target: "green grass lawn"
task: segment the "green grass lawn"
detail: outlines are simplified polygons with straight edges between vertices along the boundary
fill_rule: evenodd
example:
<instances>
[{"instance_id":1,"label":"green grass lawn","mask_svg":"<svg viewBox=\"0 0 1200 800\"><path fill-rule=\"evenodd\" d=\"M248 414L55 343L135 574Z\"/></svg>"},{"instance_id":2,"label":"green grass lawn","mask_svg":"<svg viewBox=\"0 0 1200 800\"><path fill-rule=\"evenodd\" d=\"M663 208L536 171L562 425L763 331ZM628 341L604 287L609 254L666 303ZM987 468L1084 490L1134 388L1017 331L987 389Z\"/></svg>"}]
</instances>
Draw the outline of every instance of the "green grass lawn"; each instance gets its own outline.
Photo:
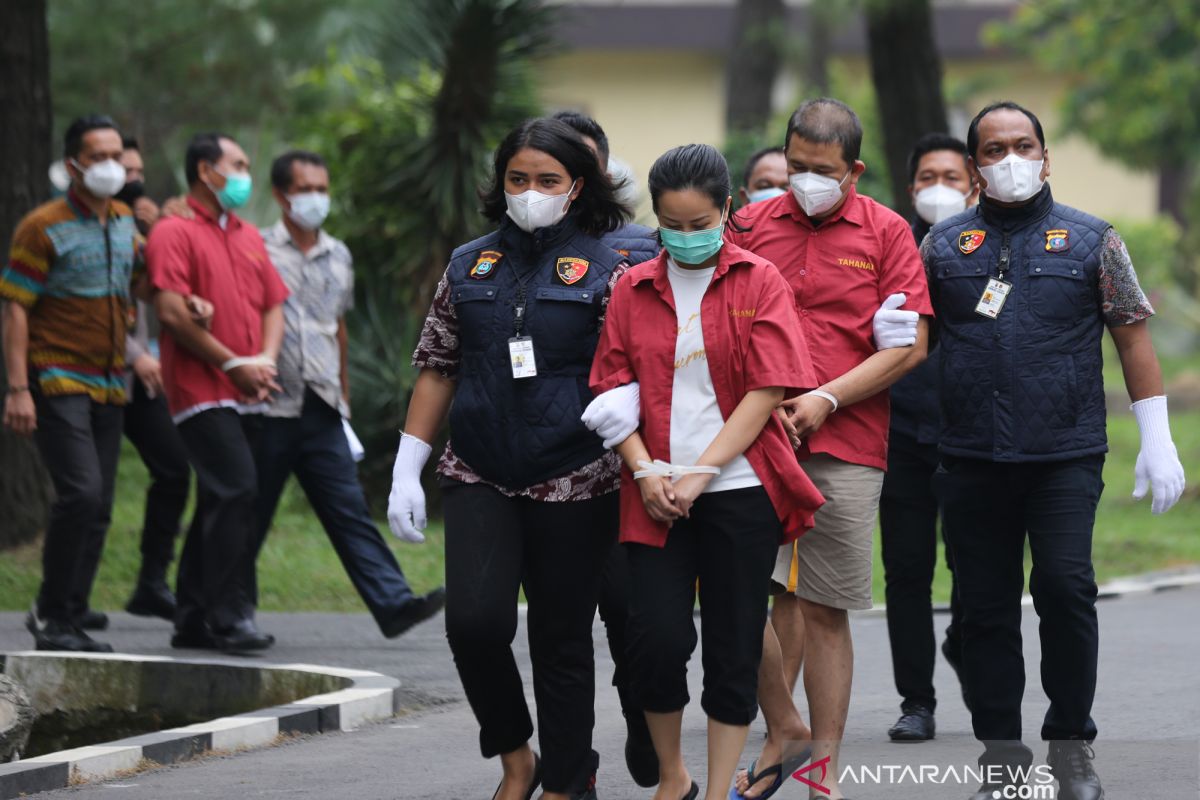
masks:
<instances>
[{"instance_id":1,"label":"green grass lawn","mask_svg":"<svg viewBox=\"0 0 1200 800\"><path fill-rule=\"evenodd\" d=\"M1191 487L1179 505L1163 516L1151 516L1148 499L1135 503L1131 498L1134 462L1138 449L1138 432L1132 416L1114 414L1109 421L1110 451L1104 473L1106 485L1096 524L1094 555L1099 580L1186 564L1200 564L1200 491ZM286 492L259 564L261 606L264 610L325 611L360 611L365 610L299 488L293 482ZM138 546L147 474L135 452L127 446L122 455L114 517L92 603L96 609L113 610L122 608L134 584L140 560ZM35 543L0 556L0 609L27 609L40 579L40 545ZM443 538L440 523L432 522L424 545L400 544L380 525L416 591L427 591L443 582ZM1173 414L1173 432L1183 463L1190 468L1194 488L1200 459L1200 410ZM948 575L940 565L935 581L935 599L948 599ZM883 574L877 546L874 582L876 601L883 600Z\"/></svg>"}]
</instances>

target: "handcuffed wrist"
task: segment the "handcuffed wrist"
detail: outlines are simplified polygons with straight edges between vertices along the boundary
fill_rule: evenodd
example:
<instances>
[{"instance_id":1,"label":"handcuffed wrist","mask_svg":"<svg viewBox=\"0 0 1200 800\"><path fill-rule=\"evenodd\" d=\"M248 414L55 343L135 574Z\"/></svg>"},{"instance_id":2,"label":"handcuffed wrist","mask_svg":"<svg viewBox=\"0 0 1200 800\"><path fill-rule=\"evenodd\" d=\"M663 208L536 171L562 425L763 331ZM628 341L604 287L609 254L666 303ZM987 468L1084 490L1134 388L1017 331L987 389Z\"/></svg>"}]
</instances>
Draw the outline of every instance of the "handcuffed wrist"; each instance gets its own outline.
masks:
<instances>
[{"instance_id":1,"label":"handcuffed wrist","mask_svg":"<svg viewBox=\"0 0 1200 800\"><path fill-rule=\"evenodd\" d=\"M833 408L830 413L837 412L839 405L839 401L834 395L826 391L819 389L814 389L806 394L820 397L828 401L832 404Z\"/></svg>"}]
</instances>

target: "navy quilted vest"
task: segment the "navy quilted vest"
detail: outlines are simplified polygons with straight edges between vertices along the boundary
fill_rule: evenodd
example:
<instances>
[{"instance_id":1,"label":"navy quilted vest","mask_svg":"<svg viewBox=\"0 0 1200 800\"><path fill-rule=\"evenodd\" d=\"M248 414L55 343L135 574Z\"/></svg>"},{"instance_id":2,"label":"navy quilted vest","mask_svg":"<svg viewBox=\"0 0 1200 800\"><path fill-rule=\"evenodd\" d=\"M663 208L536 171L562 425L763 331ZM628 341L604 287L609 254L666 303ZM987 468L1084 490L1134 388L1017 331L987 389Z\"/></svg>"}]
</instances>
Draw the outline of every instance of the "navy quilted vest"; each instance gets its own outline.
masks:
<instances>
[{"instance_id":1,"label":"navy quilted vest","mask_svg":"<svg viewBox=\"0 0 1200 800\"><path fill-rule=\"evenodd\" d=\"M607 247L620 253L627 258L632 266L655 258L661 249L657 236L656 230L634 223L628 223L601 237L600 241Z\"/></svg>"},{"instance_id":2,"label":"navy quilted vest","mask_svg":"<svg viewBox=\"0 0 1200 800\"><path fill-rule=\"evenodd\" d=\"M931 233L930 287L938 320L941 355L941 451L948 454L1004 462L1054 461L1107 451L1101 346L1104 331L1099 284L1102 238L1110 226L1101 220L1053 201L1048 185L1030 204L1017 209L1004 209L985 203L934 226ZM997 319L992 320L974 311L990 277L995 277L1006 249L1009 262L1003 279L1013 286ZM983 231L984 239L973 249L971 231Z\"/></svg>"},{"instance_id":3,"label":"navy quilted vest","mask_svg":"<svg viewBox=\"0 0 1200 800\"><path fill-rule=\"evenodd\" d=\"M455 250L446 273L458 322L461 362L449 420L454 452L485 480L513 489L521 489L570 472L599 458L604 452L601 439L582 424L579 417L593 397L587 381L598 338L602 301L612 272L625 258L577 229L571 216L560 224L528 234L506 219L499 230ZM522 334L533 338L537 377L513 379L507 340L514 336L516 310L521 294L526 298Z\"/></svg>"}]
</instances>

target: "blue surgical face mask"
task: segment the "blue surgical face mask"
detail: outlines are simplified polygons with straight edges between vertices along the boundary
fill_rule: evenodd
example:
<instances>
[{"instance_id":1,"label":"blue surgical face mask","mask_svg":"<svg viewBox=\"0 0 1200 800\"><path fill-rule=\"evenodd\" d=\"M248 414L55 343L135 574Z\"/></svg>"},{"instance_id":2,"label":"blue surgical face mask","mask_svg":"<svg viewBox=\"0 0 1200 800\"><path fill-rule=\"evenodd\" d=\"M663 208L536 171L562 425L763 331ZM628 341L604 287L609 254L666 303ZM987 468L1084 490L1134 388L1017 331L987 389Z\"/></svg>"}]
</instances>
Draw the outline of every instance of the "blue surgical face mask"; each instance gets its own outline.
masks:
<instances>
[{"instance_id":1,"label":"blue surgical face mask","mask_svg":"<svg viewBox=\"0 0 1200 800\"><path fill-rule=\"evenodd\" d=\"M661 240L669 255L679 264L693 265L702 263L720 250L723 244L724 222L713 228L690 232L683 232L663 227L659 228Z\"/></svg>"},{"instance_id":2,"label":"blue surgical face mask","mask_svg":"<svg viewBox=\"0 0 1200 800\"><path fill-rule=\"evenodd\" d=\"M757 190L748 193L748 200L751 204L774 198L787 193L787 190L779 187L769 187Z\"/></svg>"}]
</instances>

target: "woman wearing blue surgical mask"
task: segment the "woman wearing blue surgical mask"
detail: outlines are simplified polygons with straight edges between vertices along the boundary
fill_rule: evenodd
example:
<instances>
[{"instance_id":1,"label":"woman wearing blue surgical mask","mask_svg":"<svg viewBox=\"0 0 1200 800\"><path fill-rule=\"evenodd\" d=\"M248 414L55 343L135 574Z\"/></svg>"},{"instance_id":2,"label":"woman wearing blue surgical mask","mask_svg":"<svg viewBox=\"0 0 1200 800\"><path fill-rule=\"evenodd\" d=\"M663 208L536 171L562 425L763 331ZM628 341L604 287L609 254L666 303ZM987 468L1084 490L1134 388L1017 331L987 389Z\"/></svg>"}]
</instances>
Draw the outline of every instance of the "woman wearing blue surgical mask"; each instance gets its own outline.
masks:
<instances>
[{"instance_id":1,"label":"woman wearing blue surgical mask","mask_svg":"<svg viewBox=\"0 0 1200 800\"><path fill-rule=\"evenodd\" d=\"M419 543L427 519L420 476L443 421L449 415L450 439L436 469L444 497L448 640L469 702L480 725L479 742L484 758L500 756L503 772L497 800L526 800L540 785L547 799L594 798L598 755L591 749L595 683L591 633L602 569L617 533L619 460L580 419L591 397L587 378L611 288L627 264L596 238L623 223L628 215L595 156L576 131L558 120L535 118L514 129L496 149L493 178L482 194L484 215L498 227L490 233L455 250L435 294L413 362L420 369L400 443L389 504L389 526L398 537ZM511 646L517 630L517 599L522 587L529 605L528 628L541 757L529 746L534 727ZM624 435L636 428L636 404Z\"/></svg>"},{"instance_id":2,"label":"woman wearing blue surgical mask","mask_svg":"<svg viewBox=\"0 0 1200 800\"><path fill-rule=\"evenodd\" d=\"M776 410L786 391L816 386L791 288L771 263L723 239L725 227L743 230L732 215L729 172L723 156L710 145L685 145L664 153L649 171L649 189L664 249L658 257L632 268L616 288L591 374L592 389L598 393L635 379L640 382L643 425L616 448L626 463L621 496L621 544L628 557L632 587L628 653L634 704L643 709L660 762L658 800L698 800L702 781L705 800L725 800L757 706L757 682L768 606L764 598L778 548L810 528L822 498L799 465ZM680 744L682 713L689 700L687 665L697 640L693 616L698 581L702 622L704 679L700 703L708 718L708 775L696 782L684 762ZM773 770L782 784L782 767Z\"/></svg>"}]
</instances>

